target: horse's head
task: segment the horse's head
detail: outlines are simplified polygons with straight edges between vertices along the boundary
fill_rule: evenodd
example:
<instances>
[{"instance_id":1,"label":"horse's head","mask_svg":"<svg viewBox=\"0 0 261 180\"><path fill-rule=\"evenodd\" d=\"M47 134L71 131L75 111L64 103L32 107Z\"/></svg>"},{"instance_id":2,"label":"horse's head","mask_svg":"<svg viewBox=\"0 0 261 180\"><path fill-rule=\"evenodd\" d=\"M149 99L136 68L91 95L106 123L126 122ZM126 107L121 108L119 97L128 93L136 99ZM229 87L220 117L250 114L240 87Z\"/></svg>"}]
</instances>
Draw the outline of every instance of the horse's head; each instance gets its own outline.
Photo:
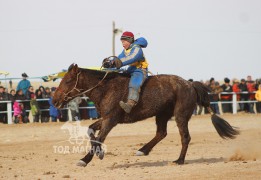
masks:
<instances>
[{"instance_id":1,"label":"horse's head","mask_svg":"<svg viewBox=\"0 0 261 180\"><path fill-rule=\"evenodd\" d=\"M52 101L55 107L60 108L64 105L66 104L75 97L80 94L80 89L79 91L78 86L80 71L77 64L72 64L68 69L68 71L63 78L59 85L54 94L53 101Z\"/></svg>"}]
</instances>

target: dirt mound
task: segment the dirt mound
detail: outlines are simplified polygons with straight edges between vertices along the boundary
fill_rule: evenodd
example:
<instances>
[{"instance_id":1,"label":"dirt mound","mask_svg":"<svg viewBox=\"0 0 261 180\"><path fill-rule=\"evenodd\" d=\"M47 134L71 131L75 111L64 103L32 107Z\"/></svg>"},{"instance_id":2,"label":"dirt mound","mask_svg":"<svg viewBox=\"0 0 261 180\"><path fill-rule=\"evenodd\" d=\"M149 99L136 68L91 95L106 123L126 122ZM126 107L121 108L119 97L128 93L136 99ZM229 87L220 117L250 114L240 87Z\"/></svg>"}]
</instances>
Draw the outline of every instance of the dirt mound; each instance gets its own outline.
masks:
<instances>
[{"instance_id":1,"label":"dirt mound","mask_svg":"<svg viewBox=\"0 0 261 180\"><path fill-rule=\"evenodd\" d=\"M243 148L238 149L233 153L234 154L230 156L229 161L247 161L251 160L256 161L258 158L260 161L261 157L261 153L260 148L261 150L261 145L257 145L257 143L255 146L253 145Z\"/></svg>"}]
</instances>

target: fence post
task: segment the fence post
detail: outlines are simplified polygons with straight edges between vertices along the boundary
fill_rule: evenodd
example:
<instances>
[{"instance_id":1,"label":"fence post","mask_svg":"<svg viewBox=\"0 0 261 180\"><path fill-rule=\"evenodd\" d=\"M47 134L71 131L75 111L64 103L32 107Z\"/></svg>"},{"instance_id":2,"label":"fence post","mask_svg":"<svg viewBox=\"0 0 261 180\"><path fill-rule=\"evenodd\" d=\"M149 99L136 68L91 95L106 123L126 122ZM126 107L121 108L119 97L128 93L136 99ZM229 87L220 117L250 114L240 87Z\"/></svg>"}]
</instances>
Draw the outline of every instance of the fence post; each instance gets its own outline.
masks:
<instances>
[{"instance_id":1,"label":"fence post","mask_svg":"<svg viewBox=\"0 0 261 180\"><path fill-rule=\"evenodd\" d=\"M6 123L11 124L12 124L12 102L10 101L8 102L7 103L7 120L8 122Z\"/></svg>"},{"instance_id":2,"label":"fence post","mask_svg":"<svg viewBox=\"0 0 261 180\"><path fill-rule=\"evenodd\" d=\"M68 115L69 121L72 121L72 115L71 110L72 109L68 108Z\"/></svg>"},{"instance_id":3,"label":"fence post","mask_svg":"<svg viewBox=\"0 0 261 180\"><path fill-rule=\"evenodd\" d=\"M218 104L220 115L224 115L223 114L222 104L221 101L218 101Z\"/></svg>"},{"instance_id":4,"label":"fence post","mask_svg":"<svg viewBox=\"0 0 261 180\"><path fill-rule=\"evenodd\" d=\"M237 114L237 97L236 93L233 93L232 97L232 101L233 103L232 104L233 114Z\"/></svg>"}]
</instances>

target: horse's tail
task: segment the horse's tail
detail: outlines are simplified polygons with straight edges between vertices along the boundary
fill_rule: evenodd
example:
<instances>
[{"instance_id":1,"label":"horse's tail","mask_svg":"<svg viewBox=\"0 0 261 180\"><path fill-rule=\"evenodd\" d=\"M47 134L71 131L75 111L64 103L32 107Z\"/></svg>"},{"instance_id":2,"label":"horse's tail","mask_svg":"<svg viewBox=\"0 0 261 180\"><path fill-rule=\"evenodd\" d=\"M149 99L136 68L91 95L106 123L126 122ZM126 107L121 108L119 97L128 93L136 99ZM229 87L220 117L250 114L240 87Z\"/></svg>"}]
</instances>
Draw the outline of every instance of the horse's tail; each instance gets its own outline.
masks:
<instances>
[{"instance_id":1,"label":"horse's tail","mask_svg":"<svg viewBox=\"0 0 261 180\"><path fill-rule=\"evenodd\" d=\"M210 106L210 102L208 92L210 92L210 89L206 86L200 82L195 81L192 84L196 92L197 96L197 104L206 108L211 114L211 119L214 126L220 137L221 137L224 139L231 138L229 139L234 139L239 133L239 132L235 127L231 126L228 122L216 115Z\"/></svg>"}]
</instances>

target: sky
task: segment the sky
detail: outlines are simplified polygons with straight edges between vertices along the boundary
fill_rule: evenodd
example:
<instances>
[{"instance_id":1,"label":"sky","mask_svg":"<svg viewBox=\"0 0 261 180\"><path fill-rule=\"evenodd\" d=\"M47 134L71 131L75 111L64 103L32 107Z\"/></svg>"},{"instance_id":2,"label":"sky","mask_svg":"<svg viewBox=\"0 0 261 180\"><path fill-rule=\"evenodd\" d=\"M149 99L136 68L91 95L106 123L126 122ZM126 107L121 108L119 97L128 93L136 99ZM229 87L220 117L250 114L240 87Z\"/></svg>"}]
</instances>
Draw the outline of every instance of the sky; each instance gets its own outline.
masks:
<instances>
[{"instance_id":1,"label":"sky","mask_svg":"<svg viewBox=\"0 0 261 180\"><path fill-rule=\"evenodd\" d=\"M10 72L9 77L20 77L24 71L31 77L48 75L68 68L70 64L75 63L82 67L99 66L104 58L112 55L112 22L115 21L116 28L134 33L135 38L142 37L146 38L149 46L143 50L149 65L149 70L155 74L173 74L183 77L184 79L207 80L213 77L217 80L222 80L226 77L242 79L251 74L254 79L261 77L261 0L146 0L134 0L130 1L114 0L0 0L0 70ZM116 56L123 50L120 40L121 33L116 35Z\"/></svg>"}]
</instances>

